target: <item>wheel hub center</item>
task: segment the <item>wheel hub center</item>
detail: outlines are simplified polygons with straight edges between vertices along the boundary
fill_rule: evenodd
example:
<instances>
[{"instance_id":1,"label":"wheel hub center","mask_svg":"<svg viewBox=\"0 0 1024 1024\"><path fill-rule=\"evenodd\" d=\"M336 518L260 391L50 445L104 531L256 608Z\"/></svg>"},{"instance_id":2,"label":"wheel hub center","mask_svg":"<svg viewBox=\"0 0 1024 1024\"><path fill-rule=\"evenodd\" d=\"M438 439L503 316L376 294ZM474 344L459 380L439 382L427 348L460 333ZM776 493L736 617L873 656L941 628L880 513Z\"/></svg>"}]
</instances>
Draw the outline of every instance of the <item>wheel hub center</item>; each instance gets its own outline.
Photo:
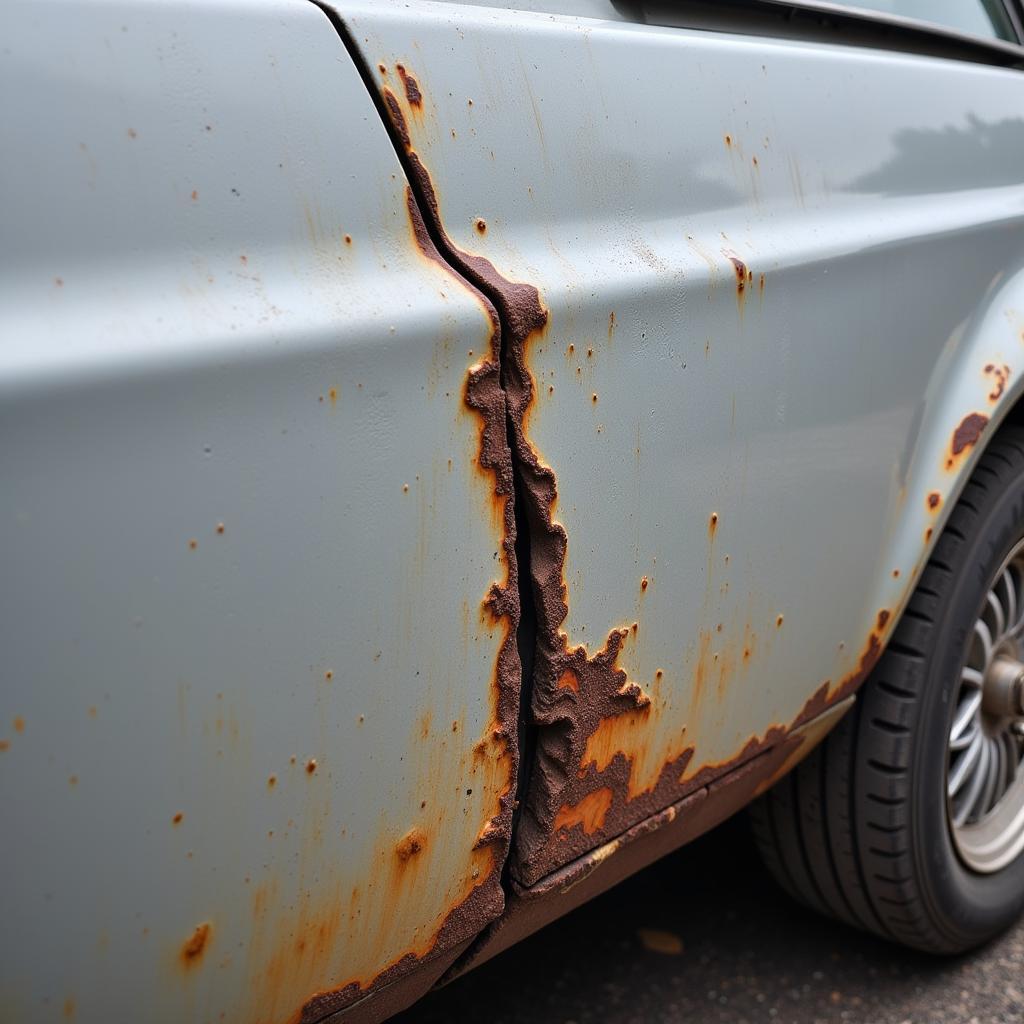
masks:
<instances>
[{"instance_id":1,"label":"wheel hub center","mask_svg":"<svg viewBox=\"0 0 1024 1024\"><path fill-rule=\"evenodd\" d=\"M993 659L985 675L982 690L982 707L990 715L1024 721L1024 662L1007 654L1001 654Z\"/></svg>"}]
</instances>

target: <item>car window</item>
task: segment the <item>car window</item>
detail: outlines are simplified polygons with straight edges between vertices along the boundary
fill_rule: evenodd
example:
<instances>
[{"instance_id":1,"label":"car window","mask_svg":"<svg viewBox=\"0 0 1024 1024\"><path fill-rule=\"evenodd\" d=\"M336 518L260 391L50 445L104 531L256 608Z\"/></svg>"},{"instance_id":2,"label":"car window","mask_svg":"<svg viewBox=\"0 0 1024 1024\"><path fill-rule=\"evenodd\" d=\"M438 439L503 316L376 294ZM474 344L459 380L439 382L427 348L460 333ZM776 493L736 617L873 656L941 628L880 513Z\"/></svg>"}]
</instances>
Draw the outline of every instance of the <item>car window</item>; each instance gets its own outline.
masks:
<instances>
[{"instance_id":1,"label":"car window","mask_svg":"<svg viewBox=\"0 0 1024 1024\"><path fill-rule=\"evenodd\" d=\"M858 0L857 6L871 10L928 22L958 31L975 35L1015 41L1015 35L1001 0Z\"/></svg>"}]
</instances>

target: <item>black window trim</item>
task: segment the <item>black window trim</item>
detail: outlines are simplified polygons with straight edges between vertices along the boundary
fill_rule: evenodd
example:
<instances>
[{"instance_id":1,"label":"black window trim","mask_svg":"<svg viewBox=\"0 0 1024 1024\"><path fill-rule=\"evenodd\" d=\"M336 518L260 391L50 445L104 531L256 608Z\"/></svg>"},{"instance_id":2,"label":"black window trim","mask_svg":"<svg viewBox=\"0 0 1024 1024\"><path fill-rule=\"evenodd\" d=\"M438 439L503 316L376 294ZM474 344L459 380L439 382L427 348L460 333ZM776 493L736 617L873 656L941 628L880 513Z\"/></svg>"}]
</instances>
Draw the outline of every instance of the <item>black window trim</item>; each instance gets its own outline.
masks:
<instances>
[{"instance_id":1,"label":"black window trim","mask_svg":"<svg viewBox=\"0 0 1024 1024\"><path fill-rule=\"evenodd\" d=\"M858 7L855 0L845 3L828 0L611 0L614 6L630 18L655 24L671 24L701 29L804 39L932 56L990 65L1024 69L1024 0L1000 0L1019 41L1013 42L965 33L940 25Z\"/></svg>"}]
</instances>

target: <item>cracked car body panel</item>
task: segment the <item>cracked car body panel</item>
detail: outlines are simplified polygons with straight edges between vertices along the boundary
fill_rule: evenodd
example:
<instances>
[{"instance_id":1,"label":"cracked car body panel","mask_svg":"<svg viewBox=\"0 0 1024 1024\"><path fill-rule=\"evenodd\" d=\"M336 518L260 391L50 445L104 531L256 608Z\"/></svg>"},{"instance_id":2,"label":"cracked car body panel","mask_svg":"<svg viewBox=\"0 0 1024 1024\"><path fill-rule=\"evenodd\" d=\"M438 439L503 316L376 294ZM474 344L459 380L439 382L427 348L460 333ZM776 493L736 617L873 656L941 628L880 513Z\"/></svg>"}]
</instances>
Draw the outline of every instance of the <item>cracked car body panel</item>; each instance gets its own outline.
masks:
<instances>
[{"instance_id":1,"label":"cracked car body panel","mask_svg":"<svg viewBox=\"0 0 1024 1024\"><path fill-rule=\"evenodd\" d=\"M356 69L323 11L301 2L103 3L24 3L4 8L0 87L6 96L29 95L49 113L43 129L22 105L3 104L3 244L0 307L0 639L4 667L0 701L0 796L5 816L1 860L9 885L0 1002L3 1020L314 1021L418 970L422 990L501 909L515 782L520 668L514 640L519 615L504 397L498 386L494 309L424 245L394 148Z\"/></svg>"},{"instance_id":2,"label":"cracked car body panel","mask_svg":"<svg viewBox=\"0 0 1024 1024\"><path fill-rule=\"evenodd\" d=\"M548 316L544 330L520 349L534 389L520 431L555 486L549 496L535 495L529 512L538 637L532 704L538 747L516 839L515 879L526 886L783 740L789 730L855 689L876 659L923 562L943 507L961 484L986 433L1015 400L1021 243L1024 86L1014 71L891 52L452 4L338 3L378 89L392 89L396 134L428 172L440 222L454 249L486 258L506 279L534 284ZM421 106L415 112L396 85L398 64L415 78ZM982 176L968 155L981 144L996 154ZM927 500L936 489L943 497L937 514Z\"/></svg>"}]
</instances>

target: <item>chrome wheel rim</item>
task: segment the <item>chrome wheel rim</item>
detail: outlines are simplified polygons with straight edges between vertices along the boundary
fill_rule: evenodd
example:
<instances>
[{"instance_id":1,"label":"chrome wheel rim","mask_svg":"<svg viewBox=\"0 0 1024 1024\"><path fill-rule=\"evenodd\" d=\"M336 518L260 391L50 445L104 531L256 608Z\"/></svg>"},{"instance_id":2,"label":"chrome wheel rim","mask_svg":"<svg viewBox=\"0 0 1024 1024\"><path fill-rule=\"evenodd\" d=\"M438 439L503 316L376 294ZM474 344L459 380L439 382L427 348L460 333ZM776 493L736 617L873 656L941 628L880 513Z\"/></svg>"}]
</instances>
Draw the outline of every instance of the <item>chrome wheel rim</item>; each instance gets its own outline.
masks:
<instances>
[{"instance_id":1,"label":"chrome wheel rim","mask_svg":"<svg viewBox=\"0 0 1024 1024\"><path fill-rule=\"evenodd\" d=\"M1024 659L1024 539L1015 546L991 581L982 612L974 625L960 679L948 741L946 781L947 814L956 851L968 868L985 875L1002 869L1024 850Z\"/></svg>"}]
</instances>

